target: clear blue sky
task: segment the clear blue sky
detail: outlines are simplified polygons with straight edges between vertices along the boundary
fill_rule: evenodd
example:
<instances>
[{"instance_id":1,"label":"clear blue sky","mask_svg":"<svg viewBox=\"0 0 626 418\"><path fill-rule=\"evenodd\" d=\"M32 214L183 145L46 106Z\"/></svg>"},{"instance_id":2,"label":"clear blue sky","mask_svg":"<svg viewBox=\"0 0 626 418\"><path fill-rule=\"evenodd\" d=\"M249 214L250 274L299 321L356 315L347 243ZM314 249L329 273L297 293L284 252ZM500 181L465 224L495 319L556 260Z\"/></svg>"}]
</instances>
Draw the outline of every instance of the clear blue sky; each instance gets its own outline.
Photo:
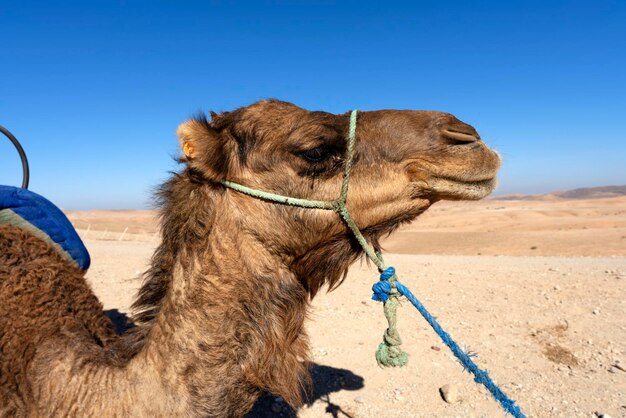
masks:
<instances>
[{"instance_id":1,"label":"clear blue sky","mask_svg":"<svg viewBox=\"0 0 626 418\"><path fill-rule=\"evenodd\" d=\"M178 153L174 131L179 123L197 111L227 110L269 97L290 101L307 108L341 112L351 109L404 108L448 111L476 127L486 141L498 149L504 158L498 193L534 193L579 187L626 183L626 1L408 1L404 2L344 1L260 1L256 2L178 1L0 1L0 122L21 139L30 157L32 172L31 188L67 209L149 207L151 192L176 166L171 157ZM0 184L19 184L21 176L18 157L4 138L0 136Z\"/></svg>"}]
</instances>

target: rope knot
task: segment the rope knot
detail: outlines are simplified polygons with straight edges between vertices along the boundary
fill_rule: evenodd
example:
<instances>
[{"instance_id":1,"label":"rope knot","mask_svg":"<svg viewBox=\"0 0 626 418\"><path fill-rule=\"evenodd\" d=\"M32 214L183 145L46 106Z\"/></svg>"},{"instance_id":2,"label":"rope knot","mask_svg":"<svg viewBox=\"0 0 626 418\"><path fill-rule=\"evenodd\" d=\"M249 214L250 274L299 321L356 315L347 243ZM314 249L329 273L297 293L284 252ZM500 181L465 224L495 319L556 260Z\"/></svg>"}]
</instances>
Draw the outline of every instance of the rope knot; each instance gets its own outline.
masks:
<instances>
[{"instance_id":1,"label":"rope knot","mask_svg":"<svg viewBox=\"0 0 626 418\"><path fill-rule=\"evenodd\" d=\"M382 367L400 367L405 365L408 361L408 354L404 352L401 348L402 341L396 327L396 310L398 303L399 292L396 288L398 283L394 267L388 267L381 272L379 281L372 286L373 293L372 299L384 303L384 310L389 326L383 336L383 341L379 346L375 355L378 364Z\"/></svg>"},{"instance_id":2,"label":"rope knot","mask_svg":"<svg viewBox=\"0 0 626 418\"><path fill-rule=\"evenodd\" d=\"M373 293L372 298L373 300L381 302L385 302L389 299L389 295L393 288L392 284L388 280L395 276L395 267L389 267L381 272L380 276L380 280L372 286Z\"/></svg>"},{"instance_id":3,"label":"rope knot","mask_svg":"<svg viewBox=\"0 0 626 418\"><path fill-rule=\"evenodd\" d=\"M386 281L395 275L396 272L394 267L390 266L381 272L380 276L380 280L385 281Z\"/></svg>"}]
</instances>

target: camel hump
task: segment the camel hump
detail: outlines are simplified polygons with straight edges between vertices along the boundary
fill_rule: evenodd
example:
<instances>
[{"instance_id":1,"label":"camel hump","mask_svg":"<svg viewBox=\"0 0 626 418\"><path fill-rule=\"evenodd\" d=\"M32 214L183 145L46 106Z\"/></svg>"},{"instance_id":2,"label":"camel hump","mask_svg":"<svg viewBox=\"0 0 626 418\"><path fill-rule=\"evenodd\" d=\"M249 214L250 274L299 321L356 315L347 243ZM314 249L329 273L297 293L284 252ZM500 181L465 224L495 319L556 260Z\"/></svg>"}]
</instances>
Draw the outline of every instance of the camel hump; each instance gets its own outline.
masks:
<instances>
[{"instance_id":1,"label":"camel hump","mask_svg":"<svg viewBox=\"0 0 626 418\"><path fill-rule=\"evenodd\" d=\"M66 258L75 263L83 270L87 270L90 264L90 257L86 248L69 220L58 207L40 195L26 189L9 186L0 185L0 224L10 224L30 231L50 244Z\"/></svg>"}]
</instances>

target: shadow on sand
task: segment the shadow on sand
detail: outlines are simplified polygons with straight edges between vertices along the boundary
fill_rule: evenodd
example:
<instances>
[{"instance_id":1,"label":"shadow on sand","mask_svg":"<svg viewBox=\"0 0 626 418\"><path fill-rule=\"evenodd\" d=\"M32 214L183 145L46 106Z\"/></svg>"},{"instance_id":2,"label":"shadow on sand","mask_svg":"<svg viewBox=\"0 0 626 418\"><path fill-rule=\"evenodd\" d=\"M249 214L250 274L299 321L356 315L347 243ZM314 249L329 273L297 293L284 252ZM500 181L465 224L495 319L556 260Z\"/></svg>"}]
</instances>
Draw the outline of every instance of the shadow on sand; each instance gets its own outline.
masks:
<instances>
[{"instance_id":1,"label":"shadow on sand","mask_svg":"<svg viewBox=\"0 0 626 418\"><path fill-rule=\"evenodd\" d=\"M313 382L312 391L307 398L306 404L311 405L318 399L326 404L326 413L335 418L352 418L354 417L342 409L340 405L332 403L329 394L343 390L357 390L364 387L363 378L345 369L340 369L322 365L313 364L310 369ZM267 418L274 417L295 418L297 415L297 411L290 407L278 397L269 394L262 397L258 400L250 413L246 415L246 418Z\"/></svg>"},{"instance_id":2,"label":"shadow on sand","mask_svg":"<svg viewBox=\"0 0 626 418\"><path fill-rule=\"evenodd\" d=\"M313 384L311 392L306 398L306 405L312 405L315 401L320 400L326 404L326 413L335 418L354 418L350 414L342 409L340 405L334 404L330 399L330 394L344 390L354 391L364 387L363 378L345 369L340 369L313 363L310 369ZM266 394L257 401L250 413L245 418L269 418L274 417L293 418L297 417L297 412L279 398L270 394ZM116 332L120 335L135 326L126 314L116 309L104 311L114 325Z\"/></svg>"}]
</instances>

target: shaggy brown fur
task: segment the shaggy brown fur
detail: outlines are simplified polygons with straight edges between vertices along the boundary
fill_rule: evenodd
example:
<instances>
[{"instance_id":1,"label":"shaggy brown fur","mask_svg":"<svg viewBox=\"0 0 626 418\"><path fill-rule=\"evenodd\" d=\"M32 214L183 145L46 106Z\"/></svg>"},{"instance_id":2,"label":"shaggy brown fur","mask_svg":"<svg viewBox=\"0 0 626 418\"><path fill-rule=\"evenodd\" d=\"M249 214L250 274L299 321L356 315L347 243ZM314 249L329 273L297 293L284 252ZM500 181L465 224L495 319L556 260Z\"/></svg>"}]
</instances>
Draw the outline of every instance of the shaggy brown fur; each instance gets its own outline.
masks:
<instances>
[{"instance_id":1,"label":"shaggy brown fur","mask_svg":"<svg viewBox=\"0 0 626 418\"><path fill-rule=\"evenodd\" d=\"M114 359L114 354L105 349L117 338L111 323L102 311L102 306L85 281L81 270L61 256L52 246L31 233L9 225L0 225L0 333L0 416L15 416L27 405L33 403L33 392L28 376L28 369L40 345L47 339L57 338L62 341L71 335L71 343L81 350L89 361L101 361L105 356Z\"/></svg>"},{"instance_id":2,"label":"shaggy brown fur","mask_svg":"<svg viewBox=\"0 0 626 418\"><path fill-rule=\"evenodd\" d=\"M298 406L308 379L307 366L308 340L303 328L309 301L325 284L332 288L340 284L350 264L362 254L359 246L335 213L270 204L224 188L217 181L226 178L252 187L298 197L329 200L339 195L349 116L309 111L281 101L261 101L245 108L188 121L178 128L186 167L167 182L160 191L163 242L156 251L135 305L140 326L118 339L111 339L111 327L80 274L30 235L4 227L1 231L0 306L9 306L0 323L1 372L0 403L4 415L43 416L87 415L130 416L242 416L265 389ZM483 144L473 128L442 112L389 111L359 113L354 167L347 206L368 240L378 247L378 239L404 222L410 221L439 199L481 199L493 189L500 158ZM21 279L31 277L27 287Z\"/></svg>"}]
</instances>

